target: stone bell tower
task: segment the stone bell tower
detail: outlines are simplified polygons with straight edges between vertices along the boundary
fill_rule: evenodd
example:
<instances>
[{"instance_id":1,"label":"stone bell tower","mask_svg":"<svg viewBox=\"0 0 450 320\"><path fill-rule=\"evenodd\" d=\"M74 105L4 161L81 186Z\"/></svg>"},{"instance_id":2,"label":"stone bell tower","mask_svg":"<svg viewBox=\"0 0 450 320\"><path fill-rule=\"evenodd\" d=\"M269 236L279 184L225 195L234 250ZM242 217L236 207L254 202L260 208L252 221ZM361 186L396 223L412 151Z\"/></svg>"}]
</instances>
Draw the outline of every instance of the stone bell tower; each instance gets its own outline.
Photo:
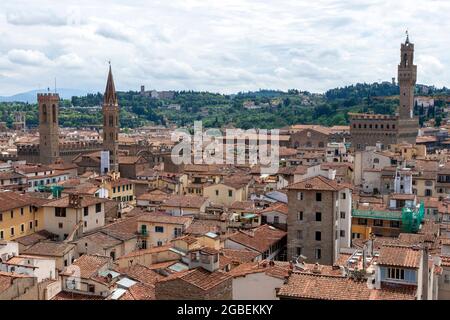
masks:
<instances>
[{"instance_id":1,"label":"stone bell tower","mask_svg":"<svg viewBox=\"0 0 450 320\"><path fill-rule=\"evenodd\" d=\"M110 165L109 171L119 172L118 161L118 146L119 124L119 108L111 68L111 64L109 67L109 72L104 96L104 100L102 109L103 113L103 147L105 151L109 151L109 155Z\"/></svg>"},{"instance_id":2,"label":"stone bell tower","mask_svg":"<svg viewBox=\"0 0 450 320\"><path fill-rule=\"evenodd\" d=\"M398 127L397 142L400 143L405 142L415 144L418 131L418 118L414 116L414 93L417 76L417 66L413 64L414 62L414 44L410 43L408 34L407 32L406 42L401 44L401 56L400 63L398 66L398 81L400 89L398 116Z\"/></svg>"},{"instance_id":3,"label":"stone bell tower","mask_svg":"<svg viewBox=\"0 0 450 320\"><path fill-rule=\"evenodd\" d=\"M54 93L37 94L38 101L39 115L39 156L41 164L51 164L55 162L59 156L59 125L58 121L59 111L59 94Z\"/></svg>"}]
</instances>

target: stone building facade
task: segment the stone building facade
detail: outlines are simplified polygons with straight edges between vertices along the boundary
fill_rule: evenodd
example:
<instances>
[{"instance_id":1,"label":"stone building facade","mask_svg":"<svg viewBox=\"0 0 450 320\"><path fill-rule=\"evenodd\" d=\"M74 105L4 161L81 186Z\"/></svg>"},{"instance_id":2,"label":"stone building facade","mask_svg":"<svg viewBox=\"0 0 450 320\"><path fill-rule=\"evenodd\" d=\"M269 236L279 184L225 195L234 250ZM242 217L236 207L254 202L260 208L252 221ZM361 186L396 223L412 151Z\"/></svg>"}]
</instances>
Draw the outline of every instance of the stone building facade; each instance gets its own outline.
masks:
<instances>
[{"instance_id":1,"label":"stone building facade","mask_svg":"<svg viewBox=\"0 0 450 320\"><path fill-rule=\"evenodd\" d=\"M104 97L104 101L102 110L103 112L103 147L105 151L109 151L110 162L110 166L109 171L119 172L118 155L118 144L120 127L119 126L119 107L114 84L111 68L110 65L109 72Z\"/></svg>"},{"instance_id":2,"label":"stone building facade","mask_svg":"<svg viewBox=\"0 0 450 320\"><path fill-rule=\"evenodd\" d=\"M287 240L287 252L289 260L295 259L301 256L306 257L306 263L312 263L317 262L324 265L334 265L339 254L340 248L349 248L351 244L351 190L345 185L321 176L316 176L293 184L288 187L288 208L287 227L288 231Z\"/></svg>"},{"instance_id":3,"label":"stone building facade","mask_svg":"<svg viewBox=\"0 0 450 320\"><path fill-rule=\"evenodd\" d=\"M399 106L396 115L367 114L349 113L351 135L353 148L358 151L365 150L365 146L373 146L380 144L382 148L386 148L392 144L406 143L415 144L418 133L418 118L414 116L414 92L417 74L417 66L413 64L414 52L414 44L410 43L408 36L405 42L401 44L401 59L398 68L398 78L400 90L399 99Z\"/></svg>"},{"instance_id":4,"label":"stone building facade","mask_svg":"<svg viewBox=\"0 0 450 320\"><path fill-rule=\"evenodd\" d=\"M58 122L59 108L59 94L47 93L45 94L38 94L39 122L39 143L40 147L39 157L41 164L52 164L59 156L59 126Z\"/></svg>"}]
</instances>

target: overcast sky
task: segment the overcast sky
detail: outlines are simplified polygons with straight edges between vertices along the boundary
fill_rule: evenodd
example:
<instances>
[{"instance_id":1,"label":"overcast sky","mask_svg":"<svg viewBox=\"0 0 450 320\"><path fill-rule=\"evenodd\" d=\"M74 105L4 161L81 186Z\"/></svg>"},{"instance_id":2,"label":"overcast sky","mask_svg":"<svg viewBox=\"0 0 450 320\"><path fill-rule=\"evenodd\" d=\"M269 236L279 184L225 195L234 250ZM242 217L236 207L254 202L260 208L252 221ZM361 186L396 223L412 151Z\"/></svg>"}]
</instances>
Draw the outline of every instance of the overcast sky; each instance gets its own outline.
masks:
<instances>
[{"instance_id":1,"label":"overcast sky","mask_svg":"<svg viewBox=\"0 0 450 320\"><path fill-rule=\"evenodd\" d=\"M405 29L409 29L410 39L415 45L415 61L418 66L418 82L440 86L450 86L450 62L450 1L374 0L334 1L330 0L312 1L289 0L265 1L226 0L102 1L95 0L58 3L63 1L1 1L0 8L0 96L39 88L52 87L56 76L58 87L83 89L91 91L104 90L107 73L107 61L111 60L117 90L138 90L141 84L155 90L188 89L230 93L264 88L283 89L294 88L316 92L353 83L389 80L396 75L396 68L400 58L400 44L405 38Z\"/></svg>"}]
</instances>

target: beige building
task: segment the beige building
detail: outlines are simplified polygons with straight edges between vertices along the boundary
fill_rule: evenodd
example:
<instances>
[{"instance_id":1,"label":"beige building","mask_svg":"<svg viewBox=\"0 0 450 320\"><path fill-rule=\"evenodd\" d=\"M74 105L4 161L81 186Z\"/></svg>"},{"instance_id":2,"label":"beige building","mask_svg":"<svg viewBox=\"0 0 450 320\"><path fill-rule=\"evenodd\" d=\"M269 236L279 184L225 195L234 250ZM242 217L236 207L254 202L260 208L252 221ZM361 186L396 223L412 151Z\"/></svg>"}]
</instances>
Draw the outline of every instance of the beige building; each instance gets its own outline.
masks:
<instances>
[{"instance_id":1,"label":"beige building","mask_svg":"<svg viewBox=\"0 0 450 320\"><path fill-rule=\"evenodd\" d=\"M150 213L139 217L137 229L140 239L140 248L145 249L149 247L160 246L168 243L173 239L182 236L185 231L193 221L193 217L173 216L161 212L156 213Z\"/></svg>"},{"instance_id":2,"label":"beige building","mask_svg":"<svg viewBox=\"0 0 450 320\"><path fill-rule=\"evenodd\" d=\"M105 199L89 196L82 196L75 194L70 195L54 200L43 205L44 211L43 228L59 236L59 240L74 238L79 238L84 233L104 226L105 220L105 214L104 205Z\"/></svg>"}]
</instances>

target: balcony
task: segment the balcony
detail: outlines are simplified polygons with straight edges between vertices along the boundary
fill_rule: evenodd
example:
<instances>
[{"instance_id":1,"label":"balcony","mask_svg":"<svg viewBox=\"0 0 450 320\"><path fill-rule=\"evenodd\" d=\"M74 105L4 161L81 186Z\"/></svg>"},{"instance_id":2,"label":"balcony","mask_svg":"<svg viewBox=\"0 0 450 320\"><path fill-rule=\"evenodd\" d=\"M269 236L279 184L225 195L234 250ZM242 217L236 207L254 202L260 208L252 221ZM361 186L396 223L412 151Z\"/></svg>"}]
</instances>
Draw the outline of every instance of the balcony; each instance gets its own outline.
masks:
<instances>
[{"instance_id":1,"label":"balcony","mask_svg":"<svg viewBox=\"0 0 450 320\"><path fill-rule=\"evenodd\" d=\"M148 230L144 229L142 229L138 231L138 235L143 236L148 236Z\"/></svg>"}]
</instances>

